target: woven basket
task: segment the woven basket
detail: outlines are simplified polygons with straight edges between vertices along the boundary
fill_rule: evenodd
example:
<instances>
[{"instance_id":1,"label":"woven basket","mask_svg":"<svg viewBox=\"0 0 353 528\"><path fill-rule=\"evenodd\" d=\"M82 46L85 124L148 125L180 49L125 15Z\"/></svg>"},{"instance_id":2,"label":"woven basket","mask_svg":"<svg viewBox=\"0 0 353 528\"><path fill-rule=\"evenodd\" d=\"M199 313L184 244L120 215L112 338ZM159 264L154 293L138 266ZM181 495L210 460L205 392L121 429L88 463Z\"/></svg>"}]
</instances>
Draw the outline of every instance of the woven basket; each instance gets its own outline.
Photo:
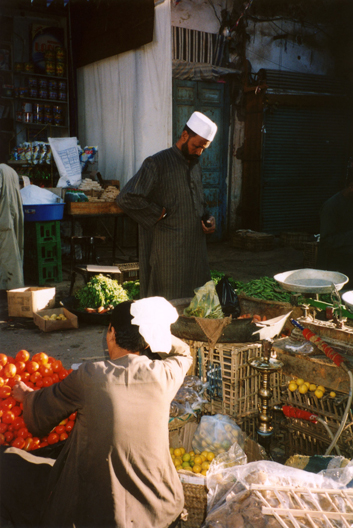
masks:
<instances>
[{"instance_id":1,"label":"woven basket","mask_svg":"<svg viewBox=\"0 0 353 528\"><path fill-rule=\"evenodd\" d=\"M180 521L179 526L181 528L200 528L206 517L207 511L207 490L206 486L202 485L195 484L183 483L184 499L185 499L184 508L188 511L188 516L186 521Z\"/></svg>"},{"instance_id":2,"label":"woven basket","mask_svg":"<svg viewBox=\"0 0 353 528\"><path fill-rule=\"evenodd\" d=\"M306 233L302 232L285 232L280 234L280 244L283 246L287 246L292 247L295 249L302 250L305 248L305 244L309 242L315 242L315 238L313 234Z\"/></svg>"},{"instance_id":3,"label":"woven basket","mask_svg":"<svg viewBox=\"0 0 353 528\"><path fill-rule=\"evenodd\" d=\"M304 254L303 255L303 264L304 268L316 268L317 264L318 253L319 243L317 242L305 242L307 243L303 243Z\"/></svg>"},{"instance_id":4,"label":"woven basket","mask_svg":"<svg viewBox=\"0 0 353 528\"><path fill-rule=\"evenodd\" d=\"M246 242L245 249L252 251L266 251L274 249L274 243L275 237L272 235L264 233L248 233L246 237Z\"/></svg>"}]
</instances>

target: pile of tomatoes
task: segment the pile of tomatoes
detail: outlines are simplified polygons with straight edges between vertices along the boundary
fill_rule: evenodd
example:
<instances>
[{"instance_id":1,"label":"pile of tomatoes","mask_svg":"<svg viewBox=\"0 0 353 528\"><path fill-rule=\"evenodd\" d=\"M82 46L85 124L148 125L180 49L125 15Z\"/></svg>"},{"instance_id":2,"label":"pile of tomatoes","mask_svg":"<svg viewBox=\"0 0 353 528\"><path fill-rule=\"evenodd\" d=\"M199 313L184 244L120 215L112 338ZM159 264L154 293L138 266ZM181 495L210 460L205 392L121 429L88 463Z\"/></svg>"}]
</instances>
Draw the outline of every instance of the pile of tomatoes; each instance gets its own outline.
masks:
<instances>
[{"instance_id":1,"label":"pile of tomatoes","mask_svg":"<svg viewBox=\"0 0 353 528\"><path fill-rule=\"evenodd\" d=\"M18 381L22 381L35 391L59 382L68 376L73 369L68 370L64 368L61 361L49 356L43 352L35 354L30 358L29 352L21 349L14 358L0 353L0 445L8 445L29 451L44 447L67 439L75 425L76 412L71 415L57 426L46 436L42 438L34 437L28 430L22 416L23 406L12 395L12 389Z\"/></svg>"}]
</instances>

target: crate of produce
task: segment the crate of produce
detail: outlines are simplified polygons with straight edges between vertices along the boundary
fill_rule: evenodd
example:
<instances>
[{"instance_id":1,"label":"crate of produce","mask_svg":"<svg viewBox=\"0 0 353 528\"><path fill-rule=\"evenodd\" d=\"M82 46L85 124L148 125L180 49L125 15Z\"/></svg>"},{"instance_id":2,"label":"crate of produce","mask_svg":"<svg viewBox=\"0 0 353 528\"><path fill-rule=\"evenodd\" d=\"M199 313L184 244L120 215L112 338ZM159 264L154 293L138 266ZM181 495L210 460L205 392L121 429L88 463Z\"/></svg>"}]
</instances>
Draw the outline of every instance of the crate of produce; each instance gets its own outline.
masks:
<instances>
[{"instance_id":1,"label":"crate of produce","mask_svg":"<svg viewBox=\"0 0 353 528\"><path fill-rule=\"evenodd\" d=\"M78 328L78 320L77 316L68 311L66 308L54 308L56 309L42 310L33 314L33 321L42 331L47 332L68 329Z\"/></svg>"},{"instance_id":2,"label":"crate of produce","mask_svg":"<svg viewBox=\"0 0 353 528\"><path fill-rule=\"evenodd\" d=\"M310 242L315 242L315 237L313 234L302 232L282 232L279 237L280 245L284 246L288 246L300 250L304 250L304 244Z\"/></svg>"},{"instance_id":3,"label":"crate of produce","mask_svg":"<svg viewBox=\"0 0 353 528\"><path fill-rule=\"evenodd\" d=\"M33 247L33 244L42 245L47 243L51 243L55 242L60 245L60 221L54 220L55 221L40 222L26 223L24 232L25 236L24 242L26 247Z\"/></svg>"},{"instance_id":4,"label":"crate of produce","mask_svg":"<svg viewBox=\"0 0 353 528\"><path fill-rule=\"evenodd\" d=\"M207 391L208 404L206 404L209 412L227 414L238 421L247 416L257 412L260 401L258 393L261 382L261 375L248 364L248 359L262 356L262 346L257 343L252 343L239 345L231 344L217 344L213 348L204 343L199 342L198 347L198 365L199 375L202 380L209 383ZM273 373L270 377L270 384L273 390L272 403L276 404L280 402L280 391L282 383L282 373Z\"/></svg>"},{"instance_id":5,"label":"crate of produce","mask_svg":"<svg viewBox=\"0 0 353 528\"><path fill-rule=\"evenodd\" d=\"M56 291L55 287L48 288L36 287L27 287L23 288L20 288L7 291L8 311L8 315L11 317L22 317L33 318L33 314L43 309L50 308L54 308Z\"/></svg>"},{"instance_id":6,"label":"crate of produce","mask_svg":"<svg viewBox=\"0 0 353 528\"><path fill-rule=\"evenodd\" d=\"M347 403L348 395L343 393L337 393L335 397L331 397L326 391L323 397L317 398L313 392L309 392L302 394L297 390L292 392L288 389L282 393L282 404L309 411L325 421L332 434L335 435L341 423ZM325 426L319 422L317 424L304 420L293 418L286 418L286 433L288 440L288 457L296 454L307 455L324 454L331 443L331 438ZM348 414L346 425L338 441L338 446L342 455L351 459L353 455L353 413L351 408ZM334 449L331 454L336 454Z\"/></svg>"},{"instance_id":7,"label":"crate of produce","mask_svg":"<svg viewBox=\"0 0 353 528\"><path fill-rule=\"evenodd\" d=\"M24 217L24 222L41 222L46 221L61 220L63 217L65 203L54 203L56 204L23 205Z\"/></svg>"}]
</instances>

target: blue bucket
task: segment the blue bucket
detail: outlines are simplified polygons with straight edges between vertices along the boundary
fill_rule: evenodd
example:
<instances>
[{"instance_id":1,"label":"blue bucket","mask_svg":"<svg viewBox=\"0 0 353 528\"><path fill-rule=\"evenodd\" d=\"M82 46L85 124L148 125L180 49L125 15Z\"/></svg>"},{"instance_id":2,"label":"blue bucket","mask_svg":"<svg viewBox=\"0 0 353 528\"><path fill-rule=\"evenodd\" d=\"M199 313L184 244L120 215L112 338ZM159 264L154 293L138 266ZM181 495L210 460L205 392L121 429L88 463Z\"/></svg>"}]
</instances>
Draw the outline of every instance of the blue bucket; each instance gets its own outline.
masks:
<instances>
[{"instance_id":1,"label":"blue bucket","mask_svg":"<svg viewBox=\"0 0 353 528\"><path fill-rule=\"evenodd\" d=\"M53 204L26 205L23 205L24 217L24 221L32 222L37 221L47 221L60 220L63 218L64 210L65 203L57 203Z\"/></svg>"}]
</instances>

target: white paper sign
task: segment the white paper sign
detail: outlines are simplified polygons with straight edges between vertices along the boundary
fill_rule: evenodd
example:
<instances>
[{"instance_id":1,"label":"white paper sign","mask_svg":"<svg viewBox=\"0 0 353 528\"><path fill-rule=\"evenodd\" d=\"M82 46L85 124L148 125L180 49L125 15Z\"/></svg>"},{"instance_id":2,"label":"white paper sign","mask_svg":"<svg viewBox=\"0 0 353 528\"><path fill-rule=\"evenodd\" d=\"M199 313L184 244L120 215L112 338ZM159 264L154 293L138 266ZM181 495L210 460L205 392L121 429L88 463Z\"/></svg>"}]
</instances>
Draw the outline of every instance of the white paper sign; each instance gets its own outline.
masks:
<instances>
[{"instance_id":1,"label":"white paper sign","mask_svg":"<svg viewBox=\"0 0 353 528\"><path fill-rule=\"evenodd\" d=\"M57 187L78 187L82 180L81 167L80 163L76 137L69 138L48 138L52 151L60 176Z\"/></svg>"}]
</instances>

